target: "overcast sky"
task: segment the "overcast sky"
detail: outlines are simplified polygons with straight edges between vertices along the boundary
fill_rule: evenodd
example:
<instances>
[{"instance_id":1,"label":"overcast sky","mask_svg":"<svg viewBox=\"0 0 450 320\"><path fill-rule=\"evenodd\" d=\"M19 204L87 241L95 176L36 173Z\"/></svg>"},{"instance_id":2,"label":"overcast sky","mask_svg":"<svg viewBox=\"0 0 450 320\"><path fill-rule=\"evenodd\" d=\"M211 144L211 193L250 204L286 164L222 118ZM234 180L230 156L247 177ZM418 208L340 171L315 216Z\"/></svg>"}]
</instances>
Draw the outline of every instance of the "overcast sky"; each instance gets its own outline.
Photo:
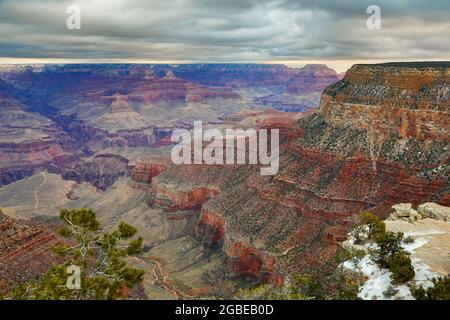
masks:
<instances>
[{"instance_id":1,"label":"overcast sky","mask_svg":"<svg viewBox=\"0 0 450 320\"><path fill-rule=\"evenodd\" d=\"M272 62L299 65L312 62L323 62L341 71L351 64L359 62L411 60L450 60L450 0L342 0L326 1L312 0L111 0L0 0L0 63L64 62ZM81 8L81 30L70 30L66 28L67 7L73 3ZM367 28L366 21L369 16L366 11L369 4L377 4L381 9L381 30L371 30Z\"/></svg>"}]
</instances>

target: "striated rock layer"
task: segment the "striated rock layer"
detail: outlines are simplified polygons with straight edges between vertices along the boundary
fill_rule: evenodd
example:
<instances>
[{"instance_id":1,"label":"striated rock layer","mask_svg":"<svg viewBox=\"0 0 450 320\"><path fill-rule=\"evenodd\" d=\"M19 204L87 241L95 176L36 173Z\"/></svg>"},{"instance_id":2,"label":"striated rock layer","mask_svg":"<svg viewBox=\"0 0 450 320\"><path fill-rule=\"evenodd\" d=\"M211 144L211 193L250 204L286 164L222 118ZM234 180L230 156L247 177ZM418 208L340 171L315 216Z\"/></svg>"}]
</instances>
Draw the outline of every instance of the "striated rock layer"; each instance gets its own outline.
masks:
<instances>
[{"instance_id":1,"label":"striated rock layer","mask_svg":"<svg viewBox=\"0 0 450 320\"><path fill-rule=\"evenodd\" d=\"M0 293L5 292L17 285L26 281L35 280L41 277L58 259L56 255L49 248L59 242L52 230L36 222L26 222L15 220L5 215L0 210Z\"/></svg>"},{"instance_id":2,"label":"striated rock layer","mask_svg":"<svg viewBox=\"0 0 450 320\"><path fill-rule=\"evenodd\" d=\"M31 175L39 169L48 169L57 167L61 168L70 167L76 158L73 154L71 148L72 142L68 135L60 130L53 121L34 113L24 111L25 106L9 96L9 93L3 91L3 98L0 98L0 186L7 184Z\"/></svg>"},{"instance_id":3,"label":"striated rock layer","mask_svg":"<svg viewBox=\"0 0 450 320\"><path fill-rule=\"evenodd\" d=\"M310 64L300 69L288 82L287 86L287 90L289 93L302 94L318 92L322 92L325 88L341 79L335 70L329 68L325 65L315 64Z\"/></svg>"},{"instance_id":4,"label":"striated rock layer","mask_svg":"<svg viewBox=\"0 0 450 320\"><path fill-rule=\"evenodd\" d=\"M328 88L322 97L321 110L330 125L351 125L356 128L373 131L384 135L395 134L403 138L412 138L420 140L449 141L450 121L449 109L450 105L450 70L448 66L418 67L402 67L399 63L390 65L354 65L347 73L343 81Z\"/></svg>"}]
</instances>

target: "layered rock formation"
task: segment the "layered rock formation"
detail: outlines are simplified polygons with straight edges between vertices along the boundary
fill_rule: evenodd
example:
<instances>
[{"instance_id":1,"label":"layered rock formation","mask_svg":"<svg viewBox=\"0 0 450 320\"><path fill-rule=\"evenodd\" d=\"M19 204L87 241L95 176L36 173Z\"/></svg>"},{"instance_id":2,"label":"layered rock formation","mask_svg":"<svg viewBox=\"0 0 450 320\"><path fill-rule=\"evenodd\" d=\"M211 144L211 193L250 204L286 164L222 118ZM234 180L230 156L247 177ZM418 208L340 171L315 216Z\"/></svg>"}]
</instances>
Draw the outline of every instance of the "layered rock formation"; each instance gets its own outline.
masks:
<instances>
[{"instance_id":1,"label":"layered rock formation","mask_svg":"<svg viewBox=\"0 0 450 320\"><path fill-rule=\"evenodd\" d=\"M214 87L209 87L196 84L177 77L174 74L170 69L166 76L153 81L141 82L131 91L130 98L135 101L144 102L173 101L181 100L187 103L192 102L206 102L210 99L240 99L239 95L232 91L230 87L226 86Z\"/></svg>"},{"instance_id":2,"label":"layered rock formation","mask_svg":"<svg viewBox=\"0 0 450 320\"><path fill-rule=\"evenodd\" d=\"M15 68L0 75L13 89L7 89L13 92L21 102L27 105L26 109L49 117L75 139L78 148L89 155L108 147L136 147L164 145L168 143L166 135L161 137L161 132L170 133L173 128L191 126L194 120L202 120L206 122L213 122L223 115L250 108L248 101L244 101L239 94L233 91L229 85L210 87L179 78L173 70L177 66L151 65L55 65L41 67Z\"/></svg>"},{"instance_id":3,"label":"layered rock formation","mask_svg":"<svg viewBox=\"0 0 450 320\"><path fill-rule=\"evenodd\" d=\"M195 120L213 124L221 122L228 115L253 108L276 108L286 111L301 111L317 106L322 88L315 87L308 92L291 94L285 88L301 74L306 74L310 66L300 69L291 68L281 65L234 64L162 65L89 65L63 65L10 66L0 72L0 95L5 99L17 100L21 111L7 107L3 99L4 110L0 112L5 120L12 123L11 118L22 119L24 114L40 116L40 120L33 119L35 126L22 127L11 130L1 136L27 136L31 141L21 147L35 149L33 169L23 165L11 172L3 171L3 183L8 183L29 175L41 168L63 173L68 170L70 176L76 169L72 160L100 152L106 148L124 148L157 147L171 144L170 135L174 128L190 128ZM23 162L14 153L8 163ZM314 83L316 74L310 73L309 82Z\"/></svg>"},{"instance_id":4,"label":"layered rock formation","mask_svg":"<svg viewBox=\"0 0 450 320\"><path fill-rule=\"evenodd\" d=\"M324 65L310 64L296 70L294 74L286 81L285 86L282 92L262 97L258 97L255 101L258 105L266 105L284 111L306 111L319 105L320 98L322 93L325 88L343 78L333 70Z\"/></svg>"},{"instance_id":5,"label":"layered rock formation","mask_svg":"<svg viewBox=\"0 0 450 320\"><path fill-rule=\"evenodd\" d=\"M419 65L355 66L343 80L325 90L319 112L304 117L283 132L279 173L272 177L263 177L256 166L190 166L172 167L154 179L152 184L171 185L173 189L185 184L218 189L220 193L202 205L202 213L196 233L207 247L220 248L231 259L232 273L247 278L276 280L278 271L285 275L301 271L307 272L314 266L319 266L331 259L350 227L351 216L363 210L371 210L383 217L387 216L392 205L406 199L416 205L430 200L448 205L449 146L444 134L447 122L435 119L448 119L448 97L443 83L447 83L448 65ZM415 100L419 115L415 123L429 124L426 131L423 127L418 131L408 127L407 134L390 115L400 115ZM418 86L405 87L410 81L410 74L426 74L419 96L412 96ZM404 101L391 92L398 92L399 86L408 92ZM275 272L269 273L271 263L261 263L275 258ZM427 113L421 113L420 105L428 105ZM383 86L383 90L371 91L376 86ZM431 92L439 93L437 99Z\"/></svg>"},{"instance_id":6,"label":"layered rock formation","mask_svg":"<svg viewBox=\"0 0 450 320\"><path fill-rule=\"evenodd\" d=\"M120 155L104 152L106 153L99 153L93 156L80 161L72 168L66 170L62 173L62 177L67 180L71 180L79 182L87 182L102 190L104 190L113 185L118 178L125 176L129 176L131 172L128 159Z\"/></svg>"},{"instance_id":7,"label":"layered rock formation","mask_svg":"<svg viewBox=\"0 0 450 320\"><path fill-rule=\"evenodd\" d=\"M58 129L54 122L44 117L37 114L24 111L25 106L20 103L11 97L8 92L3 92L3 96L0 100L0 185L7 184L31 175L39 169L48 169L54 167L62 166L70 167L75 159L72 153L71 146L71 140L65 133Z\"/></svg>"},{"instance_id":8,"label":"layered rock formation","mask_svg":"<svg viewBox=\"0 0 450 320\"><path fill-rule=\"evenodd\" d=\"M448 142L450 127L449 111L450 101L450 74L449 67L444 64L442 66L428 67L425 63L423 67L411 65L404 65L400 64L386 65L357 65L352 67L340 83L327 89L323 97L321 109L326 118L327 122L333 125L351 125L356 128L375 132L385 135L394 134L404 138L413 138L419 140L441 141Z\"/></svg>"},{"instance_id":9,"label":"layered rock formation","mask_svg":"<svg viewBox=\"0 0 450 320\"><path fill-rule=\"evenodd\" d=\"M288 81L287 86L287 90L289 93L300 94L304 94L317 92L321 92L330 85L335 83L340 80L340 76L336 72L335 70L329 68L325 65L315 64L309 64L302 68Z\"/></svg>"},{"instance_id":10,"label":"layered rock formation","mask_svg":"<svg viewBox=\"0 0 450 320\"><path fill-rule=\"evenodd\" d=\"M136 129L144 128L148 126L144 118L140 114L133 110L131 106L128 102L128 96L117 93L110 97L104 97L104 99L112 100L106 112L102 115L101 115L97 124L103 128L108 129L113 128L118 131L131 128Z\"/></svg>"},{"instance_id":11,"label":"layered rock formation","mask_svg":"<svg viewBox=\"0 0 450 320\"><path fill-rule=\"evenodd\" d=\"M418 212L422 217L449 222L450 222L450 208L445 206L443 206L430 202L419 205L417 209Z\"/></svg>"},{"instance_id":12,"label":"layered rock formation","mask_svg":"<svg viewBox=\"0 0 450 320\"><path fill-rule=\"evenodd\" d=\"M176 75L182 78L209 86L219 86L230 85L236 87L253 87L259 85L270 87L277 86L284 86L287 80L295 74L296 70L283 65L259 64L188 64L175 66L173 70Z\"/></svg>"},{"instance_id":13,"label":"layered rock formation","mask_svg":"<svg viewBox=\"0 0 450 320\"><path fill-rule=\"evenodd\" d=\"M427 202L418 206L417 210L413 209L411 203L403 203L392 206L393 212L389 217L390 220L402 220L407 221L413 223L420 220L427 218L433 219L441 221L450 222L450 208L445 206L439 205L435 203L431 202Z\"/></svg>"},{"instance_id":14,"label":"layered rock formation","mask_svg":"<svg viewBox=\"0 0 450 320\"><path fill-rule=\"evenodd\" d=\"M0 210L0 292L4 293L13 287L26 281L35 280L41 277L58 259L49 248L59 242L52 230L37 222L31 222L27 223L15 220L5 215Z\"/></svg>"},{"instance_id":15,"label":"layered rock formation","mask_svg":"<svg viewBox=\"0 0 450 320\"><path fill-rule=\"evenodd\" d=\"M161 158L156 160L152 162L147 162L140 160L137 161L132 171L131 177L130 181L132 181L130 185L134 188L139 189L143 189L147 190L151 187L152 178L155 177L167 169L167 164L169 160L165 158Z\"/></svg>"}]
</instances>

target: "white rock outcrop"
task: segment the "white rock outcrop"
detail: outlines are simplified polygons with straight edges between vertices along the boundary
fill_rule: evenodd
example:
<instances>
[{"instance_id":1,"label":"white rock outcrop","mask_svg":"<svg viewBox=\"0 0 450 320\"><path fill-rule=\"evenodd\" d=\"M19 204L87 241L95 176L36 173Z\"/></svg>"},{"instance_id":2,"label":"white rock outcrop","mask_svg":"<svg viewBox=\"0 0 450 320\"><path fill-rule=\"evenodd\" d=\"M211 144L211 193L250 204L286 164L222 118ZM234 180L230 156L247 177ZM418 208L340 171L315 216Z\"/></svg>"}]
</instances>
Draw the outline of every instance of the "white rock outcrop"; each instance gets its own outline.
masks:
<instances>
[{"instance_id":1,"label":"white rock outcrop","mask_svg":"<svg viewBox=\"0 0 450 320\"><path fill-rule=\"evenodd\" d=\"M377 244L369 240L357 241L356 233L360 234L364 226L358 226L348 235L348 239L341 245L350 252L354 250L365 251L365 255L356 257L343 263L343 267L362 274L367 279L359 288L358 296L362 299L391 299L395 300L414 299L409 288L410 284L427 288L433 286L432 278L450 275L450 208L433 203L424 203L415 210L410 203L402 203L392 206L393 211L388 219L384 221L387 231L404 233L404 239L410 240L401 242L402 249L409 254L415 273L414 278L407 283L395 283L392 279L390 271L377 265L373 260L372 253ZM394 288L396 293L392 294L390 288Z\"/></svg>"},{"instance_id":2,"label":"white rock outcrop","mask_svg":"<svg viewBox=\"0 0 450 320\"><path fill-rule=\"evenodd\" d=\"M422 219L422 216L416 210L412 208L412 204L410 203L401 203L399 204L393 205L392 208L395 211L390 215L389 220L403 220L407 221L412 222Z\"/></svg>"},{"instance_id":3,"label":"white rock outcrop","mask_svg":"<svg viewBox=\"0 0 450 320\"><path fill-rule=\"evenodd\" d=\"M435 203L429 202L428 202L418 206L417 212L423 216L423 217L427 217L433 219L449 222L450 222L450 207L447 207L439 205Z\"/></svg>"}]
</instances>

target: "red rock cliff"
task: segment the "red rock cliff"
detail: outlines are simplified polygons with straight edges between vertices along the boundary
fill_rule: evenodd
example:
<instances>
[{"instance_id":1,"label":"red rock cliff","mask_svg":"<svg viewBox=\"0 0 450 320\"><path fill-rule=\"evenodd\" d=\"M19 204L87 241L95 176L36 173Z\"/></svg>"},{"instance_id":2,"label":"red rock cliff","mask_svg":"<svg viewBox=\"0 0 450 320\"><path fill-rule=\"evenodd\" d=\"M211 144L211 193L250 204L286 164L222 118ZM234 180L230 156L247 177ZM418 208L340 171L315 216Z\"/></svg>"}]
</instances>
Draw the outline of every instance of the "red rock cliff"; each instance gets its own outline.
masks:
<instances>
[{"instance_id":1,"label":"red rock cliff","mask_svg":"<svg viewBox=\"0 0 450 320\"><path fill-rule=\"evenodd\" d=\"M327 89L322 97L321 111L330 125L351 125L357 128L374 131L378 134L397 134L404 138L408 138L449 141L450 121L449 107L450 103L450 67L406 67L378 65L371 66L363 65L356 65L347 72L344 80Z\"/></svg>"},{"instance_id":2,"label":"red rock cliff","mask_svg":"<svg viewBox=\"0 0 450 320\"><path fill-rule=\"evenodd\" d=\"M45 227L41 224L34 222L27 223L15 220L7 216L0 211L0 294L25 281L34 280L42 275L55 263L59 261L57 257L49 248L59 242L51 229Z\"/></svg>"}]
</instances>

